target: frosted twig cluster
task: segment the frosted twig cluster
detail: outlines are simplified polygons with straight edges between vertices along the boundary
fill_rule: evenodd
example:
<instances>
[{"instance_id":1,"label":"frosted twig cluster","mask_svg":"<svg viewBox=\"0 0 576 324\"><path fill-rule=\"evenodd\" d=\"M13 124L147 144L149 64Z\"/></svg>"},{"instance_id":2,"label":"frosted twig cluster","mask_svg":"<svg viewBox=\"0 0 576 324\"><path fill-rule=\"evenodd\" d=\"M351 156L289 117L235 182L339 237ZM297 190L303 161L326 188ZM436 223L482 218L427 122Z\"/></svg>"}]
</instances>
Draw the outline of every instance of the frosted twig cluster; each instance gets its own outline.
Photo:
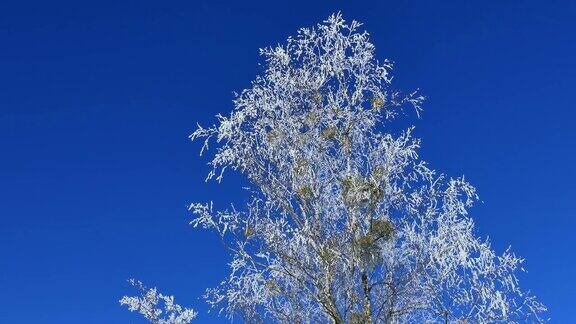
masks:
<instances>
[{"instance_id":1,"label":"frosted twig cluster","mask_svg":"<svg viewBox=\"0 0 576 324\"><path fill-rule=\"evenodd\" d=\"M151 323L156 324L189 324L198 315L193 309L186 308L174 303L174 297L165 295L158 292L156 288L147 288L139 281L132 279L128 281L139 290L140 295L131 297L125 296L120 299L120 304L126 306L131 311L136 311Z\"/></svg>"}]
</instances>

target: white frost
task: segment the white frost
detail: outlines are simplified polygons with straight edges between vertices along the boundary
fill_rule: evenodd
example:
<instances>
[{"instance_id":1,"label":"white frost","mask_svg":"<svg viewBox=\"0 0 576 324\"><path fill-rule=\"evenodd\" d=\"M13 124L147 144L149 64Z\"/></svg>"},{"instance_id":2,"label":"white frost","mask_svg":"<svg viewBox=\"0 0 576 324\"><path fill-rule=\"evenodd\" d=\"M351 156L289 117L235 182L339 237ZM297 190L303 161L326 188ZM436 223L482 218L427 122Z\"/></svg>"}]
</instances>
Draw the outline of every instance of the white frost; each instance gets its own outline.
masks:
<instances>
[{"instance_id":1,"label":"white frost","mask_svg":"<svg viewBox=\"0 0 576 324\"><path fill-rule=\"evenodd\" d=\"M266 61L266 71L235 98L233 112L227 117L218 115L218 124L207 128L200 127L191 135L192 139L204 138L203 153L213 141L216 147L208 177L220 181L226 168L242 172L252 182L253 196L243 210L213 211L212 204L192 204L189 209L197 216L191 224L215 230L232 253L230 276L217 288L209 289L206 295L208 302L220 308L230 317L239 316L248 322L270 321L290 323L332 323L487 322L543 321L539 315L547 309L518 286L516 272L523 260L508 251L500 255L495 253L488 242L476 236L469 209L477 199L476 191L463 177L451 178L436 172L417 156L421 141L412 137L412 128L400 132L395 130L393 122L408 104L419 114L424 97L415 92L404 95L390 88L392 63L386 60L379 62L374 58L374 47L358 22L346 23L338 13L314 28L303 28L284 45L260 50Z\"/></svg>"}]
</instances>

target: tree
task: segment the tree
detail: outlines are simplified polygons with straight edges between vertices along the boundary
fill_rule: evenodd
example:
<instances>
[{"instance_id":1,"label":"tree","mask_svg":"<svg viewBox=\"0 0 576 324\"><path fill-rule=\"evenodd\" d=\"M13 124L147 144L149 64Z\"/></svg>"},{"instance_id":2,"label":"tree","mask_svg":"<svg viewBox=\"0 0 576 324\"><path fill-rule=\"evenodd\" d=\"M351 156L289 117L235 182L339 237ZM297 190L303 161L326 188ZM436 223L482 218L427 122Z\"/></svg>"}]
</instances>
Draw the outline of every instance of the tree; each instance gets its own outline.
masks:
<instances>
[{"instance_id":1,"label":"tree","mask_svg":"<svg viewBox=\"0 0 576 324\"><path fill-rule=\"evenodd\" d=\"M131 279L130 284L139 290L140 295L131 297L125 296L120 299L120 304L126 306L131 311L137 311L146 319L151 323L156 324L189 324L198 314L192 309L186 308L174 303L174 297L165 295L158 292L156 288L147 288L139 281ZM160 309L159 304L162 305Z\"/></svg>"},{"instance_id":2,"label":"tree","mask_svg":"<svg viewBox=\"0 0 576 324\"><path fill-rule=\"evenodd\" d=\"M247 322L317 323L486 322L540 321L546 308L531 295L520 289L516 275L523 261L508 250L499 255L493 251L488 241L478 238L474 232L474 223L468 211L478 198L475 189L463 177L450 178L431 169L418 155L420 141L412 137L413 127L396 132L393 122L408 105L419 115L424 98L416 92L405 95L391 89L391 61L378 61L374 58L374 47L359 22L346 23L338 12L316 27L300 29L296 38L288 38L287 45L261 49L266 63L264 73L234 99L234 109L228 117L217 115L218 123L208 128L199 126L190 138L204 140L201 155L213 141L217 145L208 178L221 182L225 169L233 169L245 175L251 184L251 197L244 208L215 211L212 203L194 203L189 207L194 216L191 224L216 231L231 252L230 275L219 287L206 290L208 303L224 310L228 317L240 316Z\"/></svg>"}]
</instances>

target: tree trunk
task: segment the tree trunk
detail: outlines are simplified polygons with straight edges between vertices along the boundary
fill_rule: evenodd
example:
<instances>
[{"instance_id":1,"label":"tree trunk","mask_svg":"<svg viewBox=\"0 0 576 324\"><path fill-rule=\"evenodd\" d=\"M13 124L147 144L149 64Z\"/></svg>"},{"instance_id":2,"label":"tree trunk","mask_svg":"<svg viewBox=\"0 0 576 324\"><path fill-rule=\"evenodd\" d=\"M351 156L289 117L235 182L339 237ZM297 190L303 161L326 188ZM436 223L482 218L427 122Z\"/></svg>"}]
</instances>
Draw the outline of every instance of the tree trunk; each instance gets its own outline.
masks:
<instances>
[{"instance_id":1,"label":"tree trunk","mask_svg":"<svg viewBox=\"0 0 576 324\"><path fill-rule=\"evenodd\" d=\"M363 290L364 290L364 316L366 320L365 324L372 324L372 308L370 294L370 288L368 283L368 279L367 275L365 271L362 271L361 277Z\"/></svg>"}]
</instances>

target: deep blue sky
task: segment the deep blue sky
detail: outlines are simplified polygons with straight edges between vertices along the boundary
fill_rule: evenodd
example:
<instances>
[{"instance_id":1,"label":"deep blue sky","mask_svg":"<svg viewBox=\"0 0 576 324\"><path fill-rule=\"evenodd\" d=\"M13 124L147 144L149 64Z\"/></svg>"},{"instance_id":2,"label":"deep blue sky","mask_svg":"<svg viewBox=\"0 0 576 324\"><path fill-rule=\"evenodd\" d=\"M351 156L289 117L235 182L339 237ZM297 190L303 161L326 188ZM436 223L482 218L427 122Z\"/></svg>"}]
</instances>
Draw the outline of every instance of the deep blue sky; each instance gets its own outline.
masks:
<instances>
[{"instance_id":1,"label":"deep blue sky","mask_svg":"<svg viewBox=\"0 0 576 324\"><path fill-rule=\"evenodd\" d=\"M225 277L227 256L214 234L188 227L187 203L214 199L218 207L241 196L240 177L229 175L222 185L202 182L208 170L206 158L198 158L199 143L190 143L187 138L197 122L212 124L214 114L231 110L232 92L247 87L258 71L258 48L281 42L300 27L312 25L340 9L346 18L363 21L376 46L378 57L396 61L396 87L406 89L420 88L428 98L422 120L415 120L416 135L423 139L422 156L438 170L454 175L464 174L477 187L484 203L473 209L479 235L489 235L499 252L509 244L527 260L528 275L522 276L522 285L533 290L548 306L554 323L574 322L576 224L574 213L576 151L574 98L576 82L576 2L564 0L548 1L479 1L475 2L405 1L344 2L332 1L241 2L197 1L8 1L0 2L0 323L141 323L136 316L121 308L117 301L122 294L131 291L125 280L133 276L176 295L177 300L201 311L199 323L225 322L207 311L200 297L205 288L214 286Z\"/></svg>"}]
</instances>

